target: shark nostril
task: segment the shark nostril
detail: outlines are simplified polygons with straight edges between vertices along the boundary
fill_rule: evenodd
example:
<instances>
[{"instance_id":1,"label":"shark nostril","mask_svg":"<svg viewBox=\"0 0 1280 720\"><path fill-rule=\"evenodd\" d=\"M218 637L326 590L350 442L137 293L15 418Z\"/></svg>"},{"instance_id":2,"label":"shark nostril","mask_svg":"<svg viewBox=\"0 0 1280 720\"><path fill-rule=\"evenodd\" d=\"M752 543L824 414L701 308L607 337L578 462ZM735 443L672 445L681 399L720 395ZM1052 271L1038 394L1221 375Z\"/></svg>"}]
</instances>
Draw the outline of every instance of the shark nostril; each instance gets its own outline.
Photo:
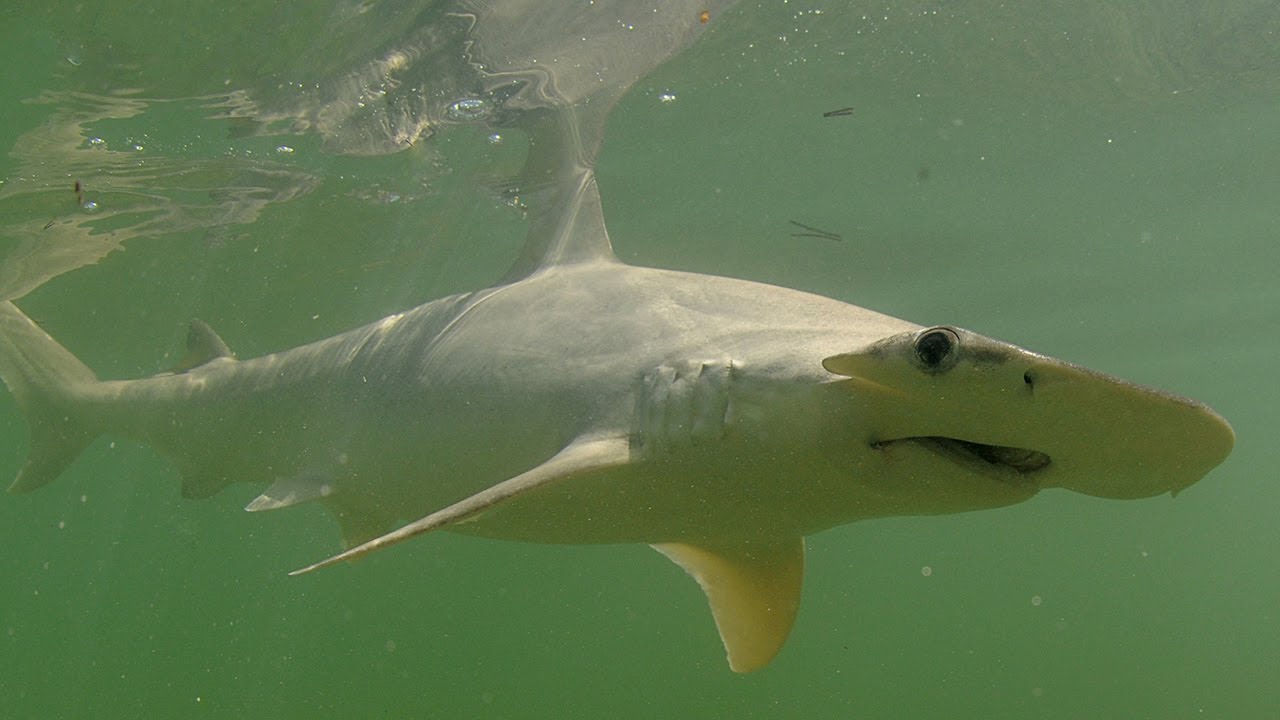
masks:
<instances>
[{"instance_id":1,"label":"shark nostril","mask_svg":"<svg viewBox=\"0 0 1280 720\"><path fill-rule=\"evenodd\" d=\"M1024 373L1023 378L1025 385L1029 388L1033 388L1035 383L1035 379L1033 373L1029 370Z\"/></svg>"}]
</instances>

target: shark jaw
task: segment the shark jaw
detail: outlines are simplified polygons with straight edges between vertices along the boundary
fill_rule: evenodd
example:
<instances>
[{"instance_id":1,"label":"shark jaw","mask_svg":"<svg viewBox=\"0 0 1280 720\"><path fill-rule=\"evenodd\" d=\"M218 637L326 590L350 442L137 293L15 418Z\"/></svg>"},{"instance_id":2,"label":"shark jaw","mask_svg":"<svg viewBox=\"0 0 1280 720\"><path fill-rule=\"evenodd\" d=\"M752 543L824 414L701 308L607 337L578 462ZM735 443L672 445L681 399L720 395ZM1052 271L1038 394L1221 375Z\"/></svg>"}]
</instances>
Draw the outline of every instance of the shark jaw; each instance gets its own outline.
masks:
<instances>
[{"instance_id":1,"label":"shark jaw","mask_svg":"<svg viewBox=\"0 0 1280 720\"><path fill-rule=\"evenodd\" d=\"M1022 482L1031 481L1034 474L1050 464L1051 458L1044 453L1030 449L973 442L961 439L938 436L923 436L872 443L872 448L883 449L896 443L914 443L954 462L971 472L988 473L994 478L1010 482Z\"/></svg>"}]
</instances>

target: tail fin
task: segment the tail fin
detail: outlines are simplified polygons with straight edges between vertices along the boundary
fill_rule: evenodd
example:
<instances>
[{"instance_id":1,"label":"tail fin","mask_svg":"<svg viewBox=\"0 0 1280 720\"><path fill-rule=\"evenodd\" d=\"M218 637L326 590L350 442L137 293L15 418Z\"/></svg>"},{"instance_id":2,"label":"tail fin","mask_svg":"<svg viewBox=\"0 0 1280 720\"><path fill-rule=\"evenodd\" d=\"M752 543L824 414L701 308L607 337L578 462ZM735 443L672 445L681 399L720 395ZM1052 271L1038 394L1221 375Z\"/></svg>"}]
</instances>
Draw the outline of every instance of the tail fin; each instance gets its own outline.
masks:
<instances>
[{"instance_id":1,"label":"tail fin","mask_svg":"<svg viewBox=\"0 0 1280 720\"><path fill-rule=\"evenodd\" d=\"M0 375L26 417L30 428L30 455L8 491L12 493L29 492L55 480L62 472L98 434L77 416L75 399L77 388L98 382L93 372L40 328L10 301L0 302Z\"/></svg>"}]
</instances>

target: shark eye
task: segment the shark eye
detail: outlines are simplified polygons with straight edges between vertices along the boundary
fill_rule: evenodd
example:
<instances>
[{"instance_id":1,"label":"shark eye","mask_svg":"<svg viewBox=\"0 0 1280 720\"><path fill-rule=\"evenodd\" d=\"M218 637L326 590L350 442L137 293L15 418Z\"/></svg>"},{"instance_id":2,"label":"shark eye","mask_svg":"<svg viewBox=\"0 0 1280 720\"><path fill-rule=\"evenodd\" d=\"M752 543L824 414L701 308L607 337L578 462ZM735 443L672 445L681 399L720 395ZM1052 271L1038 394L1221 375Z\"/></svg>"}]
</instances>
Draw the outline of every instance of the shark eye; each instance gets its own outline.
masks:
<instances>
[{"instance_id":1,"label":"shark eye","mask_svg":"<svg viewBox=\"0 0 1280 720\"><path fill-rule=\"evenodd\" d=\"M918 335L914 344L914 349L917 357L927 371L935 371L943 369L951 364L947 361L952 358L959 343L959 336L949 328L939 327L927 330Z\"/></svg>"}]
</instances>

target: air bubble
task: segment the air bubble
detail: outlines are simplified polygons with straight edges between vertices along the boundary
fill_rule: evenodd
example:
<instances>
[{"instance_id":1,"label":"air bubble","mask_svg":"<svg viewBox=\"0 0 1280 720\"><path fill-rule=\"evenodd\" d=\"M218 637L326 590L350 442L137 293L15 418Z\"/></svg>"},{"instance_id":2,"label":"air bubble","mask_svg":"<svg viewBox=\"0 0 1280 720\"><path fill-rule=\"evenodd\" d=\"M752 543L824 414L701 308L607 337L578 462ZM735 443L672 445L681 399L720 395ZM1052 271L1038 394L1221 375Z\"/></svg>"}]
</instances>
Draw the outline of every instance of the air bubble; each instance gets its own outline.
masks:
<instances>
[{"instance_id":1,"label":"air bubble","mask_svg":"<svg viewBox=\"0 0 1280 720\"><path fill-rule=\"evenodd\" d=\"M926 565L921 568L921 572L922 576L927 577L931 576L933 571L931 567Z\"/></svg>"},{"instance_id":2,"label":"air bubble","mask_svg":"<svg viewBox=\"0 0 1280 720\"><path fill-rule=\"evenodd\" d=\"M659 101L663 104L672 104L677 100L677 96L672 92L668 91L664 91L658 95Z\"/></svg>"},{"instance_id":3,"label":"air bubble","mask_svg":"<svg viewBox=\"0 0 1280 720\"><path fill-rule=\"evenodd\" d=\"M484 119L490 112L490 105L486 100L478 98L463 98L452 103L446 111L447 119L454 122L472 122Z\"/></svg>"}]
</instances>

